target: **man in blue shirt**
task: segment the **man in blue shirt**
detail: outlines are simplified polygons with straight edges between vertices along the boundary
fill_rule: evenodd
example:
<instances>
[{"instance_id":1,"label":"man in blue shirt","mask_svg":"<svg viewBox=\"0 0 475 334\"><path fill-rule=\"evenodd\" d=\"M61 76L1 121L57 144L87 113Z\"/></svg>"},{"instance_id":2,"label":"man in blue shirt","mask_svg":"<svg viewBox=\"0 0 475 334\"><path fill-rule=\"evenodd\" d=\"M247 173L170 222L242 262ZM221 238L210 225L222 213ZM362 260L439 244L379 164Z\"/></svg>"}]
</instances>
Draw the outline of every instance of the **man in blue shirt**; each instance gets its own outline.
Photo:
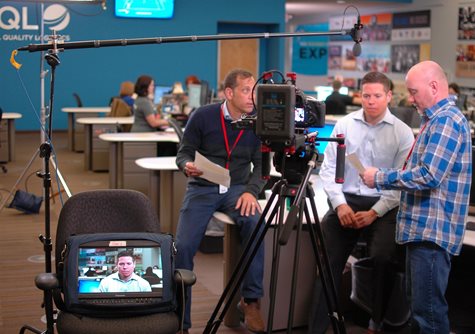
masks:
<instances>
[{"instance_id":1,"label":"man in blue shirt","mask_svg":"<svg viewBox=\"0 0 475 334\"><path fill-rule=\"evenodd\" d=\"M472 169L471 162L471 153L472 147L470 129L467 120L449 96L447 79L443 70L438 64L432 61L424 61L413 66L406 75L406 84L409 94L409 100L417 109L423 119L418 137L402 169L380 169L373 167L367 168L361 175L366 185L380 189L397 189L402 190L396 235L397 242L406 245L406 268L413 321L415 332L426 333L449 333L448 306L445 296L451 265L451 256L460 254L468 211Z\"/></svg>"},{"instance_id":2,"label":"man in blue shirt","mask_svg":"<svg viewBox=\"0 0 475 334\"><path fill-rule=\"evenodd\" d=\"M368 241L369 254L373 262L373 281L366 283L372 287L373 294L372 307L372 319L369 329L376 332L381 329L389 296L394 282L396 265L400 253L394 240L397 209L400 195L398 191L381 191L370 189L363 184L355 167L346 158L345 169L345 181L342 185L335 183L336 155L336 143L329 143L326 149L323 163L320 172L320 177L329 202L330 208L321 223L332 273L337 289L340 285L341 277L347 260L356 244L362 235L366 236ZM344 135L347 154L355 154L364 166L377 166L390 168L402 166L414 139L412 131L407 125L390 113L388 105L391 100L390 80L383 74L378 72L370 72L363 77L361 87L362 109L347 115L337 122L331 136ZM313 299L314 303L310 314L309 334L324 334L329 323L328 312L320 281L317 280Z\"/></svg>"}]
</instances>

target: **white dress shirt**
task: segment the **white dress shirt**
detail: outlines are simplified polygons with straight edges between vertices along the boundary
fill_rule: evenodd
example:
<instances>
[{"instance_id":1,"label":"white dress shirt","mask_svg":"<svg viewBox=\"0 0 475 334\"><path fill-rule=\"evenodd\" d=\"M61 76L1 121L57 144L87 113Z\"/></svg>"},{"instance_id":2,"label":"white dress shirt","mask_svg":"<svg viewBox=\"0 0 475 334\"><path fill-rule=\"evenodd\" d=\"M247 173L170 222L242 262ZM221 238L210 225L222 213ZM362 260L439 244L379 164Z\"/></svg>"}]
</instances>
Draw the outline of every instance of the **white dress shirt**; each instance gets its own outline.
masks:
<instances>
[{"instance_id":1,"label":"white dress shirt","mask_svg":"<svg viewBox=\"0 0 475 334\"><path fill-rule=\"evenodd\" d=\"M407 125L397 118L387 108L385 115L381 121L374 125L367 123L364 118L363 108L344 117L337 122L330 137L336 137L337 134L343 134L345 138L346 154L356 154L364 167L393 168L398 168L402 166L414 142L414 136L412 130ZM344 184L335 184L336 154L337 142L329 142L324 153L324 160L319 173L325 191L331 203L333 208L346 203L344 193L364 196L377 197L381 199L372 207L380 218L399 204L400 196L400 191L383 191L368 188L362 181L357 171L346 158L345 163Z\"/></svg>"}]
</instances>

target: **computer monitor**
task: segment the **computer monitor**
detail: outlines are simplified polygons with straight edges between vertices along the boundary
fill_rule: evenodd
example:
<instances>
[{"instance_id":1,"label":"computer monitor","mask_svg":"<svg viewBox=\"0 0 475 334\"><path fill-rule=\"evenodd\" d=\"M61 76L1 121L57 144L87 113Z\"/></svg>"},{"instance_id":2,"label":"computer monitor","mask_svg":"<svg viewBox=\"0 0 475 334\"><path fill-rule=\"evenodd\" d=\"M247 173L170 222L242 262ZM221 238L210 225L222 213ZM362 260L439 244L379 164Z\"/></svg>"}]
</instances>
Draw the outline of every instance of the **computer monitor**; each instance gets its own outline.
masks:
<instances>
[{"instance_id":1,"label":"computer monitor","mask_svg":"<svg viewBox=\"0 0 475 334\"><path fill-rule=\"evenodd\" d=\"M197 108L203 105L209 104L210 98L209 84L205 81L203 81L199 84L189 84L188 87L188 106L191 108Z\"/></svg>"},{"instance_id":2,"label":"computer monitor","mask_svg":"<svg viewBox=\"0 0 475 334\"><path fill-rule=\"evenodd\" d=\"M163 96L170 93L172 89L172 87L171 86L161 85L156 85L154 91L154 103L157 104L161 103L162 99Z\"/></svg>"},{"instance_id":3,"label":"computer monitor","mask_svg":"<svg viewBox=\"0 0 475 334\"><path fill-rule=\"evenodd\" d=\"M333 87L331 86L317 86L316 85L315 90L317 94L317 99L320 101L325 101L328 96L333 92ZM349 91L348 87L342 86L339 91L340 93L341 94L348 95Z\"/></svg>"}]
</instances>

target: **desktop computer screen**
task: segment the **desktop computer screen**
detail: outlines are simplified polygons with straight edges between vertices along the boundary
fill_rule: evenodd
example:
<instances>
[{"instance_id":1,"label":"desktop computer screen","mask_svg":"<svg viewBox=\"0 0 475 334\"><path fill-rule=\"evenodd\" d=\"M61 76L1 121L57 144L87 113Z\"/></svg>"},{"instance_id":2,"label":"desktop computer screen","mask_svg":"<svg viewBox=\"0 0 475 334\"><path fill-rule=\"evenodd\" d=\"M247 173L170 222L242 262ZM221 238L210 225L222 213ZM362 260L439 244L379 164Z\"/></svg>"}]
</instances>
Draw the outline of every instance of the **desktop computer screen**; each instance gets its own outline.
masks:
<instances>
[{"instance_id":1,"label":"desktop computer screen","mask_svg":"<svg viewBox=\"0 0 475 334\"><path fill-rule=\"evenodd\" d=\"M317 94L317 100L320 101L325 101L328 96L333 92L333 88L330 86L317 86L316 85L315 90ZM344 86L339 89L340 94L348 95L349 91L348 87L344 87Z\"/></svg>"},{"instance_id":2,"label":"desktop computer screen","mask_svg":"<svg viewBox=\"0 0 475 334\"><path fill-rule=\"evenodd\" d=\"M157 85L155 86L154 95L154 104L158 104L161 103L163 96L170 93L172 89L172 87L170 86L161 85Z\"/></svg>"}]
</instances>

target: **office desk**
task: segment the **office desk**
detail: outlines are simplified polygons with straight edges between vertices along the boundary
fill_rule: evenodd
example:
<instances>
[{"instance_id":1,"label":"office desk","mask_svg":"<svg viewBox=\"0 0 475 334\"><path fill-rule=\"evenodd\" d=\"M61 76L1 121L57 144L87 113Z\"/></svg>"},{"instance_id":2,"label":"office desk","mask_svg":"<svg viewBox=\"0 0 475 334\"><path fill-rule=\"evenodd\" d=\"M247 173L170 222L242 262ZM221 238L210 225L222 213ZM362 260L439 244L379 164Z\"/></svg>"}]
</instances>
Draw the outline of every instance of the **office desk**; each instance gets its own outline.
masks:
<instances>
[{"instance_id":1,"label":"office desk","mask_svg":"<svg viewBox=\"0 0 475 334\"><path fill-rule=\"evenodd\" d=\"M77 119L76 123L83 125L85 142L84 149L84 166L85 170L102 171L107 171L109 167L109 144L99 139L99 135L105 133L117 133L117 125L128 124L133 124L134 120L133 116L129 117L86 117Z\"/></svg>"},{"instance_id":2,"label":"office desk","mask_svg":"<svg viewBox=\"0 0 475 334\"><path fill-rule=\"evenodd\" d=\"M20 113L14 113L4 112L2 117L2 121L0 125L0 162L7 162L15 160L15 120L23 117Z\"/></svg>"},{"instance_id":3,"label":"office desk","mask_svg":"<svg viewBox=\"0 0 475 334\"><path fill-rule=\"evenodd\" d=\"M159 215L161 230L175 235L179 217L179 213L182 203L186 188L187 177L179 170L175 162L176 157L153 157L151 158L142 158L135 161L137 165L149 171L149 197L152 203L156 208Z\"/></svg>"},{"instance_id":4,"label":"office desk","mask_svg":"<svg viewBox=\"0 0 475 334\"><path fill-rule=\"evenodd\" d=\"M65 107L60 110L68 114L68 146L69 150L78 152L82 152L84 149L84 130L82 125L76 125L76 119L84 117L96 117L100 115L98 114L109 113L110 111L110 107Z\"/></svg>"},{"instance_id":5,"label":"office desk","mask_svg":"<svg viewBox=\"0 0 475 334\"><path fill-rule=\"evenodd\" d=\"M109 187L113 189L134 189L142 192L145 194L149 194L148 172L135 164L135 160L146 157L157 157L157 143L162 142L170 142L179 143L178 136L172 132L145 132L141 133L105 133L99 135L99 139L109 143Z\"/></svg>"}]
</instances>

